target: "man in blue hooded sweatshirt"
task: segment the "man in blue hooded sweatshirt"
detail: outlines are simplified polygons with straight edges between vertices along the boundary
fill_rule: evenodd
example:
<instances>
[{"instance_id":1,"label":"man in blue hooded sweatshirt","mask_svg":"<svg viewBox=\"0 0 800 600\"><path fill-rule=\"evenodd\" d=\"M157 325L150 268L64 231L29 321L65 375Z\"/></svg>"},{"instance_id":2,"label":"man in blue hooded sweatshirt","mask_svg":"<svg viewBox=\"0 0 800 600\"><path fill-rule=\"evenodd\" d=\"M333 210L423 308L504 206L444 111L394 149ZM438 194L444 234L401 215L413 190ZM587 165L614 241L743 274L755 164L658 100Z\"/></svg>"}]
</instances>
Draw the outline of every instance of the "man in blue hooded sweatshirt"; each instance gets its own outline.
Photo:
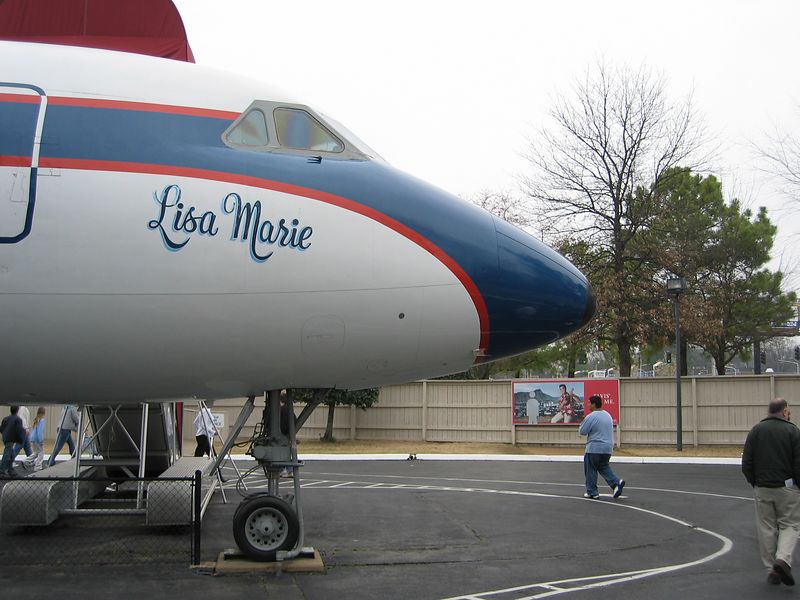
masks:
<instances>
[{"instance_id":1,"label":"man in blue hooded sweatshirt","mask_svg":"<svg viewBox=\"0 0 800 600\"><path fill-rule=\"evenodd\" d=\"M592 411L583 421L579 428L579 434L587 437L584 459L584 468L586 487L585 497L591 499L598 499L597 476L599 472L612 489L614 498L619 498L625 485L625 481L619 478L611 469L609 463L613 448L613 420L610 414L602 409L603 401L599 395L591 395L589 401Z\"/></svg>"}]
</instances>

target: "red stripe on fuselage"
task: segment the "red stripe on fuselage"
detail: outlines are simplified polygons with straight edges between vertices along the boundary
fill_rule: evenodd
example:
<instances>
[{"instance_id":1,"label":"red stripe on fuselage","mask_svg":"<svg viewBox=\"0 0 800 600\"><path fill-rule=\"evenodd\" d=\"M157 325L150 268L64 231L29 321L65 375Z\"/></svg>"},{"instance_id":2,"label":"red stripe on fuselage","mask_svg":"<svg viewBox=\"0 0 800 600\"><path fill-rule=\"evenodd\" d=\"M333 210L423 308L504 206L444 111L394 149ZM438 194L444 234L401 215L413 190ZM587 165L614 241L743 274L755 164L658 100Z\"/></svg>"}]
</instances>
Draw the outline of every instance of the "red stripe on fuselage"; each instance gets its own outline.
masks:
<instances>
[{"instance_id":1,"label":"red stripe on fuselage","mask_svg":"<svg viewBox=\"0 0 800 600\"><path fill-rule=\"evenodd\" d=\"M41 95L35 94L27 95L29 94L5 93L0 93L0 102L24 103L35 104L39 104L41 101Z\"/></svg>"},{"instance_id":2,"label":"red stripe on fuselage","mask_svg":"<svg viewBox=\"0 0 800 600\"><path fill-rule=\"evenodd\" d=\"M380 223L397 232L426 250L441 262L456 276L471 298L478 314L480 323L480 349L487 350L489 341L489 315L485 302L475 283L456 261L435 244L409 227L387 215L362 204L334 194L311 188L245 175L185 167L127 162L105 161L62 158L40 158L39 167L168 175L209 180L243 185L281 192L321 201L360 214Z\"/></svg>"},{"instance_id":3,"label":"red stripe on fuselage","mask_svg":"<svg viewBox=\"0 0 800 600\"><path fill-rule=\"evenodd\" d=\"M0 166L20 167L24 167L29 168L32 166L32 160L30 156L0 156Z\"/></svg>"},{"instance_id":4,"label":"red stripe on fuselage","mask_svg":"<svg viewBox=\"0 0 800 600\"><path fill-rule=\"evenodd\" d=\"M129 101L67 97L48 97L49 105L115 109L120 110L129 110L204 117L233 121L242 113L211 109L150 103Z\"/></svg>"},{"instance_id":5,"label":"red stripe on fuselage","mask_svg":"<svg viewBox=\"0 0 800 600\"><path fill-rule=\"evenodd\" d=\"M240 112L227 111L195 107L169 105L153 103L88 98L48 96L48 105L114 109L119 110L129 110L204 117L232 121L239 117ZM42 96L12 93L0 93L0 102L28 103L39 104Z\"/></svg>"}]
</instances>

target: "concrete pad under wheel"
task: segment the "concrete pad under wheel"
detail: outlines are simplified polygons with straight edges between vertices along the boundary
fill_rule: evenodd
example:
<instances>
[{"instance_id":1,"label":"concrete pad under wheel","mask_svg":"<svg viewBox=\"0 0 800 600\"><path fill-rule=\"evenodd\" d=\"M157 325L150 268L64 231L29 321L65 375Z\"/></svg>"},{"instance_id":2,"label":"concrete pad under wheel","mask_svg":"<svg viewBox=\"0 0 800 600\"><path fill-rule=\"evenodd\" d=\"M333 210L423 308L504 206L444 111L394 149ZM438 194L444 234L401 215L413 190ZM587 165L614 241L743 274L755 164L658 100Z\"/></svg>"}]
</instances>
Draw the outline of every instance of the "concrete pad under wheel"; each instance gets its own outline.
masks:
<instances>
[{"instance_id":1,"label":"concrete pad under wheel","mask_svg":"<svg viewBox=\"0 0 800 600\"><path fill-rule=\"evenodd\" d=\"M214 570L214 574L260 573L281 572L312 573L325 573L325 567L318 549L313 549L313 556L296 558L283 561L263 562L253 560L240 553L220 552Z\"/></svg>"}]
</instances>

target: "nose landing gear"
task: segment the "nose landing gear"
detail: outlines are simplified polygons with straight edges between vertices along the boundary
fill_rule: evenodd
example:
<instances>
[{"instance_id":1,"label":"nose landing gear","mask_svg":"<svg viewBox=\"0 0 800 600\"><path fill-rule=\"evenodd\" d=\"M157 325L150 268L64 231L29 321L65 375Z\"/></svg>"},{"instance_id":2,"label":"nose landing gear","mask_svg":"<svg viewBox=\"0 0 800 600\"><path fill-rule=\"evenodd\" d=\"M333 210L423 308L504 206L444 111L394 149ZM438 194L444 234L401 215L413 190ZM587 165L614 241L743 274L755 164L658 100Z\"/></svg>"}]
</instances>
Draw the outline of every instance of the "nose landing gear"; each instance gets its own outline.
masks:
<instances>
[{"instance_id":1,"label":"nose landing gear","mask_svg":"<svg viewBox=\"0 0 800 600\"><path fill-rule=\"evenodd\" d=\"M241 551L249 558L259 561L270 561L294 558L303 551L304 531L300 498L299 471L303 464L297 457L296 432L326 395L327 390L318 390L299 416L295 418L290 391L270 390L268 394L261 422L256 427L247 453L254 457L267 478L267 491L249 495L237 508L233 521L233 532L234 538ZM252 396L239 418L226 446L231 445L253 408ZM294 493L281 495L279 485L281 472L291 469Z\"/></svg>"}]
</instances>

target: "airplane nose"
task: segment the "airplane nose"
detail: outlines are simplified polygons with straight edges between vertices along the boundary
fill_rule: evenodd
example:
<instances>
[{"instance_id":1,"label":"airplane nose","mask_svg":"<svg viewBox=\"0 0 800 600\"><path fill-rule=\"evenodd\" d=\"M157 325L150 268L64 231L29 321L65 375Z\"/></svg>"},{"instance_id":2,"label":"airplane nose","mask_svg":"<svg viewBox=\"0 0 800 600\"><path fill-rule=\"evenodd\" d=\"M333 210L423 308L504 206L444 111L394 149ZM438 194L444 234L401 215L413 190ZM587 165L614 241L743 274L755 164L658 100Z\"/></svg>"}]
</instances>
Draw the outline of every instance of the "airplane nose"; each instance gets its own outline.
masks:
<instances>
[{"instance_id":1,"label":"airplane nose","mask_svg":"<svg viewBox=\"0 0 800 600\"><path fill-rule=\"evenodd\" d=\"M591 286L587 280L588 288L586 301L586 305L582 321L581 322L581 327L582 327L589 323L594 316L596 312L596 297Z\"/></svg>"},{"instance_id":2,"label":"airplane nose","mask_svg":"<svg viewBox=\"0 0 800 600\"><path fill-rule=\"evenodd\" d=\"M487 299L490 321L490 342L487 354L492 360L521 353L556 340L578 330L590 321L596 310L596 300L590 284L584 275L565 258L534 237L499 219L494 218L498 252L498 276Z\"/></svg>"}]
</instances>

